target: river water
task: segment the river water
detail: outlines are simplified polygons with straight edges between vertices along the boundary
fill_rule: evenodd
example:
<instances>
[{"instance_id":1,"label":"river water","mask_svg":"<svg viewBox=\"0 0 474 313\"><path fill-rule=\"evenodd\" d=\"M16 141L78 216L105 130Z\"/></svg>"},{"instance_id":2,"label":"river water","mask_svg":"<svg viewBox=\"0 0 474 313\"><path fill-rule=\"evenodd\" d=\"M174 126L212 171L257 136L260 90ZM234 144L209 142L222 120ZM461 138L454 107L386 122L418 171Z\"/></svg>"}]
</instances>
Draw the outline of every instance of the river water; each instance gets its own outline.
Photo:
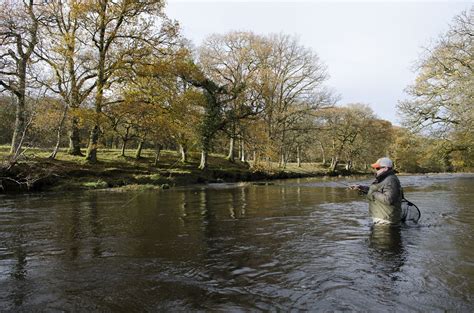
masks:
<instances>
[{"instance_id":1,"label":"river water","mask_svg":"<svg viewBox=\"0 0 474 313\"><path fill-rule=\"evenodd\" d=\"M305 310L316 311L407 311L432 312L451 311L472 312L474 308L474 175L433 175L400 177L407 198L419 206L423 216L417 225L406 225L399 228L372 226L367 214L367 203L356 192L345 189L344 183L371 182L367 180L302 179L279 181L266 185L246 184L219 184L157 191L135 192L98 191L74 193L51 193L0 197L0 311L77 311L124 312L169 311L269 311Z\"/></svg>"}]
</instances>

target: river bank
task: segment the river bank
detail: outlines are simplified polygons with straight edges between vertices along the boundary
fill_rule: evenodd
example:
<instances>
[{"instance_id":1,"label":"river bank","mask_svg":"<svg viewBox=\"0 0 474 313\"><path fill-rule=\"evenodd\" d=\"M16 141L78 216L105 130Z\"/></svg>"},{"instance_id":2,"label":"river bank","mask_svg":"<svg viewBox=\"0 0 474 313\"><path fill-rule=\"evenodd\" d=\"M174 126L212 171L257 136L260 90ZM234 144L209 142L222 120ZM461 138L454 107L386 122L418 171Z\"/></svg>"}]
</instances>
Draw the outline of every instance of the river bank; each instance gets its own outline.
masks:
<instances>
[{"instance_id":1,"label":"river bank","mask_svg":"<svg viewBox=\"0 0 474 313\"><path fill-rule=\"evenodd\" d=\"M133 155L133 151L127 151L126 156L120 156L120 150L100 150L97 163L87 163L83 157L68 155L65 151L61 151L54 160L48 159L48 151L34 149L29 151L7 172L0 173L0 193L11 192L57 191L112 188L137 189L150 189L221 182L256 181L287 178L312 177L345 174L349 173L329 173L328 167L318 163L303 163L300 167L292 163L283 168L275 164L266 164L255 168L244 162L237 161L231 162L221 155L209 155L209 167L204 171L198 169L199 161L199 153L190 153L188 161L183 164L175 151L163 151L156 165L153 151L144 151L140 160L127 156ZM0 156L5 158L8 152L4 147L0 152Z\"/></svg>"}]
</instances>

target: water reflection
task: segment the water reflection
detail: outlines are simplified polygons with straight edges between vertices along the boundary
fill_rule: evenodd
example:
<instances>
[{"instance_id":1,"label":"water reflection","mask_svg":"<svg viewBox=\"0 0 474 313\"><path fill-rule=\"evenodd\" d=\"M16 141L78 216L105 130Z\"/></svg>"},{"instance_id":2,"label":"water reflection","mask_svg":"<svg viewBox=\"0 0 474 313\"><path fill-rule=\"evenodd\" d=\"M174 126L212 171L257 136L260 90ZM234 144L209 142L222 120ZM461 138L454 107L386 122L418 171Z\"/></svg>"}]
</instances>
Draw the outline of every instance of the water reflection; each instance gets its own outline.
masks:
<instances>
[{"instance_id":1,"label":"water reflection","mask_svg":"<svg viewBox=\"0 0 474 313\"><path fill-rule=\"evenodd\" d=\"M103 226L100 222L100 212L98 202L98 196L100 196L96 193L90 195L88 204L89 210L89 219L92 241L93 239L92 246L92 253L93 257L97 258L101 257L103 252L101 238L102 230Z\"/></svg>"},{"instance_id":2,"label":"water reflection","mask_svg":"<svg viewBox=\"0 0 474 313\"><path fill-rule=\"evenodd\" d=\"M11 275L16 281L14 289L11 295L10 295L13 300L14 306L21 306L24 302L27 295L27 292L24 287L24 280L26 280L28 271L27 270L28 263L27 258L27 251L26 249L27 241L25 237L25 225L17 225L19 226L15 231L15 235L13 241L13 252L15 260Z\"/></svg>"},{"instance_id":3,"label":"water reflection","mask_svg":"<svg viewBox=\"0 0 474 313\"><path fill-rule=\"evenodd\" d=\"M65 217L61 216L61 221L65 226L67 230L65 236L61 236L68 248L70 261L74 261L80 258L82 254L87 254L88 249L92 250L91 256L97 258L102 256L101 236L103 227L100 220L100 210L99 199L100 195L96 193L92 193L87 195L82 203L74 203L67 213L70 217Z\"/></svg>"},{"instance_id":4,"label":"water reflection","mask_svg":"<svg viewBox=\"0 0 474 313\"><path fill-rule=\"evenodd\" d=\"M0 203L0 311L75 311L79 307L84 311L267 311L315 310L326 311L411 311L418 308L422 311L444 310L471 311L473 283L472 258L474 249L472 243L474 216L472 208L474 179L464 181L452 179L434 182L424 177L415 180L433 187L417 189L413 187L409 195L423 210L424 218L440 226L409 228L378 225L370 226L366 203L357 195L332 181L316 180L277 181L272 185L238 185L226 184L204 187L133 193L93 192L64 195L48 195L31 199L19 197Z\"/></svg>"},{"instance_id":5,"label":"water reflection","mask_svg":"<svg viewBox=\"0 0 474 313\"><path fill-rule=\"evenodd\" d=\"M71 260L75 260L79 257L80 246L81 230L80 209L77 205L71 209L70 227L69 234L69 246L70 256Z\"/></svg>"},{"instance_id":6,"label":"water reflection","mask_svg":"<svg viewBox=\"0 0 474 313\"><path fill-rule=\"evenodd\" d=\"M369 246L377 251L381 252L385 254L396 255L402 254L403 248L401 237L401 226L396 226L380 225L376 224L371 226L370 242Z\"/></svg>"},{"instance_id":7,"label":"water reflection","mask_svg":"<svg viewBox=\"0 0 474 313\"><path fill-rule=\"evenodd\" d=\"M376 267L383 273L388 276L395 277L392 275L400 271L405 261L404 250L402 239L400 226L393 226L376 224L371 227L371 231L369 239L369 254L376 262Z\"/></svg>"}]
</instances>

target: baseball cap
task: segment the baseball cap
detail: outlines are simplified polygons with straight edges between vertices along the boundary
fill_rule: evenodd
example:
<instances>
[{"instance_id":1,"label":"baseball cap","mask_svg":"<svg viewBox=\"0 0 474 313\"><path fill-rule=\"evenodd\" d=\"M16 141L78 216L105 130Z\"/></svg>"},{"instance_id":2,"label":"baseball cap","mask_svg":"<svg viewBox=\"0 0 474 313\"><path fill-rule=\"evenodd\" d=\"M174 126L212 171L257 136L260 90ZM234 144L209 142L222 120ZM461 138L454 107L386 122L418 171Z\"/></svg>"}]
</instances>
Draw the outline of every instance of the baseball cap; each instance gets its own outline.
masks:
<instances>
[{"instance_id":1,"label":"baseball cap","mask_svg":"<svg viewBox=\"0 0 474 313\"><path fill-rule=\"evenodd\" d=\"M377 168L386 167L393 168L393 161L390 159L386 157L384 157L379 159L376 162L370 166L373 168Z\"/></svg>"}]
</instances>

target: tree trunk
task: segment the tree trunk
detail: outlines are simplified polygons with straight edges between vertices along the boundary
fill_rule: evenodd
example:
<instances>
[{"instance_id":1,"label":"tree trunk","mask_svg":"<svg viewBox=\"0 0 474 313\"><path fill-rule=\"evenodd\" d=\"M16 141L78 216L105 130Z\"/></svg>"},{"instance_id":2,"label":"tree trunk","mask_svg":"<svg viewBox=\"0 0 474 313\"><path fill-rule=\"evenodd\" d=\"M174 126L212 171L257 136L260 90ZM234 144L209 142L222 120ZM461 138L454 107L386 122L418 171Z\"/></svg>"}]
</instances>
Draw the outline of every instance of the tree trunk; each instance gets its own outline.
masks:
<instances>
[{"instance_id":1,"label":"tree trunk","mask_svg":"<svg viewBox=\"0 0 474 313\"><path fill-rule=\"evenodd\" d=\"M335 172L338 164L339 162L338 158L337 157L333 157L331 161L330 170L331 172Z\"/></svg>"},{"instance_id":2,"label":"tree trunk","mask_svg":"<svg viewBox=\"0 0 474 313\"><path fill-rule=\"evenodd\" d=\"M144 142L145 141L141 140L140 141L135 154L135 159L140 159L141 157L141 153L143 148Z\"/></svg>"},{"instance_id":3,"label":"tree trunk","mask_svg":"<svg viewBox=\"0 0 474 313\"><path fill-rule=\"evenodd\" d=\"M86 156L86 160L93 163L97 162L97 146L99 135L99 126L95 125L91 131Z\"/></svg>"},{"instance_id":4,"label":"tree trunk","mask_svg":"<svg viewBox=\"0 0 474 313\"><path fill-rule=\"evenodd\" d=\"M227 160L231 162L235 162L234 148L234 144L235 140L232 136L230 139L229 146L229 152L227 157L226 158Z\"/></svg>"},{"instance_id":5,"label":"tree trunk","mask_svg":"<svg viewBox=\"0 0 474 313\"><path fill-rule=\"evenodd\" d=\"M125 153L126 145L128 141L128 139L123 139L122 142L121 154L120 155L121 157L125 157Z\"/></svg>"},{"instance_id":6,"label":"tree trunk","mask_svg":"<svg viewBox=\"0 0 474 313\"><path fill-rule=\"evenodd\" d=\"M78 156L84 156L81 151L80 146L80 137L78 124L79 122L77 117L73 117L71 121L71 128L69 132L69 143L68 154Z\"/></svg>"},{"instance_id":7,"label":"tree trunk","mask_svg":"<svg viewBox=\"0 0 474 313\"><path fill-rule=\"evenodd\" d=\"M22 134L25 128L26 113L25 110L25 98L24 94L22 95L17 95L17 100L14 131L13 133L10 152L13 155L18 153L21 148L20 143Z\"/></svg>"},{"instance_id":8,"label":"tree trunk","mask_svg":"<svg viewBox=\"0 0 474 313\"><path fill-rule=\"evenodd\" d=\"M50 155L49 158L54 160L55 159L59 149L61 140L61 135L63 127L65 121L67 116L68 107L69 106L65 105L63 114L60 121L57 131L57 138L55 147L53 151Z\"/></svg>"},{"instance_id":9,"label":"tree trunk","mask_svg":"<svg viewBox=\"0 0 474 313\"><path fill-rule=\"evenodd\" d=\"M278 166L280 169L283 165L283 149L281 146L280 149L278 159Z\"/></svg>"},{"instance_id":10,"label":"tree trunk","mask_svg":"<svg viewBox=\"0 0 474 313\"><path fill-rule=\"evenodd\" d=\"M289 158L289 151L287 151L286 153L285 151L283 162L284 162L283 164L283 168L286 169L287 167L288 162Z\"/></svg>"},{"instance_id":11,"label":"tree trunk","mask_svg":"<svg viewBox=\"0 0 474 313\"><path fill-rule=\"evenodd\" d=\"M100 19L98 32L98 41L96 44L99 50L98 61L96 85L95 104L95 124L91 132L89 143L86 156L86 160L93 163L97 162L97 157L98 141L100 133L100 117L102 110L104 90L107 80L106 75L105 64L107 56L106 33L106 16L107 3L103 2L101 5L101 14L98 15Z\"/></svg>"},{"instance_id":12,"label":"tree trunk","mask_svg":"<svg viewBox=\"0 0 474 313\"><path fill-rule=\"evenodd\" d=\"M246 161L245 147L245 143L243 139L241 140L240 151L240 161L245 163Z\"/></svg>"},{"instance_id":13,"label":"tree trunk","mask_svg":"<svg viewBox=\"0 0 474 313\"><path fill-rule=\"evenodd\" d=\"M78 84L77 68L75 63L77 54L76 45L77 38L76 33L77 29L74 27L69 30L64 30L63 34L63 38L70 41L67 45L67 51L66 55L67 61L67 70L70 80L70 93L67 101L72 111L71 127L69 133L69 143L68 154L78 156L83 156L80 147L79 119L75 114L74 110L78 109L80 105L85 99L85 94L81 96L80 94L81 84ZM74 23L76 26L77 20Z\"/></svg>"},{"instance_id":14,"label":"tree trunk","mask_svg":"<svg viewBox=\"0 0 474 313\"><path fill-rule=\"evenodd\" d=\"M283 147L280 148L279 166L279 167L284 168L285 168L285 162L286 164L285 157L285 152Z\"/></svg>"},{"instance_id":15,"label":"tree trunk","mask_svg":"<svg viewBox=\"0 0 474 313\"><path fill-rule=\"evenodd\" d=\"M201 159L200 164L198 168L202 170L205 170L207 168L208 164L208 151L206 149L202 149L201 155Z\"/></svg>"},{"instance_id":16,"label":"tree trunk","mask_svg":"<svg viewBox=\"0 0 474 313\"><path fill-rule=\"evenodd\" d=\"M17 101L15 121L15 126L11 146L10 154L18 155L21 149L22 137L26 130L26 68L26 64L27 60L22 59L19 63L19 84L17 92L15 93L17 97Z\"/></svg>"},{"instance_id":17,"label":"tree trunk","mask_svg":"<svg viewBox=\"0 0 474 313\"><path fill-rule=\"evenodd\" d=\"M154 166L157 166L158 164L159 158L160 160L160 155L162 147L162 145L160 144L156 144L155 147L155 155Z\"/></svg>"},{"instance_id":18,"label":"tree trunk","mask_svg":"<svg viewBox=\"0 0 474 313\"><path fill-rule=\"evenodd\" d=\"M300 167L301 167L301 159L300 155L301 151L300 152L300 147L298 144L297 149L297 166Z\"/></svg>"},{"instance_id":19,"label":"tree trunk","mask_svg":"<svg viewBox=\"0 0 474 313\"><path fill-rule=\"evenodd\" d=\"M346 170L349 171L352 169L352 160L348 160L345 167Z\"/></svg>"},{"instance_id":20,"label":"tree trunk","mask_svg":"<svg viewBox=\"0 0 474 313\"><path fill-rule=\"evenodd\" d=\"M25 8L28 13L28 20L25 25L26 29L23 29L32 36L28 41L20 35L15 36L16 48L17 55L13 57L15 65L14 75L18 77L18 83L14 82L7 84L2 80L2 90L4 86L17 97L17 101L14 132L12 138L10 153L15 159L21 152L21 148L27 131L26 116L26 92L27 70L27 65L31 60L31 56L38 41L37 35L39 22L37 17L35 16L33 7L34 5L33 1L29 1L29 5L27 2L23 1ZM8 53L15 55L14 51L9 49ZM2 64L2 71L4 70L9 71L3 67L7 64Z\"/></svg>"},{"instance_id":21,"label":"tree trunk","mask_svg":"<svg viewBox=\"0 0 474 313\"><path fill-rule=\"evenodd\" d=\"M187 154L187 146L184 144L179 144L180 151L181 157L181 162L183 163L187 163L188 159Z\"/></svg>"},{"instance_id":22,"label":"tree trunk","mask_svg":"<svg viewBox=\"0 0 474 313\"><path fill-rule=\"evenodd\" d=\"M326 156L324 147L322 143L323 142L319 142L322 155L322 164L323 166L327 164Z\"/></svg>"},{"instance_id":23,"label":"tree trunk","mask_svg":"<svg viewBox=\"0 0 474 313\"><path fill-rule=\"evenodd\" d=\"M240 138L238 141L238 155L237 155L239 160L241 160L242 156L242 141Z\"/></svg>"},{"instance_id":24,"label":"tree trunk","mask_svg":"<svg viewBox=\"0 0 474 313\"><path fill-rule=\"evenodd\" d=\"M125 151L126 145L128 142L130 138L129 135L131 126L127 126L126 128L126 132L124 136L122 138L122 148L121 155L119 156L125 157Z\"/></svg>"}]
</instances>

